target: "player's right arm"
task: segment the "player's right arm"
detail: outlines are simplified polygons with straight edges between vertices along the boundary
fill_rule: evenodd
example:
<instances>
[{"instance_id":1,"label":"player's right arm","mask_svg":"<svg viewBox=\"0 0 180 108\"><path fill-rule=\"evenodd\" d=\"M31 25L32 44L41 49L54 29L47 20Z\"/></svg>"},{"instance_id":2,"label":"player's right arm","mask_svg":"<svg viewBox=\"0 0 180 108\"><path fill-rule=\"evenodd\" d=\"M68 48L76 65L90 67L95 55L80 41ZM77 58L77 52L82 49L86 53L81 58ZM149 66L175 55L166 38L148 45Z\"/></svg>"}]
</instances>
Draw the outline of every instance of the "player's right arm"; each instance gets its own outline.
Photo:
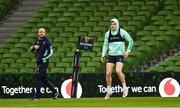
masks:
<instances>
[{"instance_id":1,"label":"player's right arm","mask_svg":"<svg viewBox=\"0 0 180 108\"><path fill-rule=\"evenodd\" d=\"M34 51L40 48L39 47L37 40L34 44L34 46L33 44L30 48L31 51Z\"/></svg>"},{"instance_id":2,"label":"player's right arm","mask_svg":"<svg viewBox=\"0 0 180 108\"><path fill-rule=\"evenodd\" d=\"M105 62L104 58L108 50L109 44L108 42L109 32L106 32L105 35L103 46L102 52L101 61L102 63L106 63Z\"/></svg>"}]
</instances>

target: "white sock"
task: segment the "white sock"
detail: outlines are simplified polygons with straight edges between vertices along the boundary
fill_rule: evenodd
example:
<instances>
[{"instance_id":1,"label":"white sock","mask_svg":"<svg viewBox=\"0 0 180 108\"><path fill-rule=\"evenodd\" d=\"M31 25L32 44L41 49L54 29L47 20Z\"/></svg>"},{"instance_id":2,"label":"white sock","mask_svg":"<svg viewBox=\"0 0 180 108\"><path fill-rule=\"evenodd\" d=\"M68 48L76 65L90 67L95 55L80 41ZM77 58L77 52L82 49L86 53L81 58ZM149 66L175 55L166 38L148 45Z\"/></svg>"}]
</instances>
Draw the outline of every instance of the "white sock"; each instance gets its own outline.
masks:
<instances>
[{"instance_id":1,"label":"white sock","mask_svg":"<svg viewBox=\"0 0 180 108\"><path fill-rule=\"evenodd\" d=\"M110 92L112 90L111 87L112 86L107 85L107 92Z\"/></svg>"},{"instance_id":2,"label":"white sock","mask_svg":"<svg viewBox=\"0 0 180 108\"><path fill-rule=\"evenodd\" d=\"M126 89L127 87L125 81L123 84L122 82L123 89Z\"/></svg>"}]
</instances>

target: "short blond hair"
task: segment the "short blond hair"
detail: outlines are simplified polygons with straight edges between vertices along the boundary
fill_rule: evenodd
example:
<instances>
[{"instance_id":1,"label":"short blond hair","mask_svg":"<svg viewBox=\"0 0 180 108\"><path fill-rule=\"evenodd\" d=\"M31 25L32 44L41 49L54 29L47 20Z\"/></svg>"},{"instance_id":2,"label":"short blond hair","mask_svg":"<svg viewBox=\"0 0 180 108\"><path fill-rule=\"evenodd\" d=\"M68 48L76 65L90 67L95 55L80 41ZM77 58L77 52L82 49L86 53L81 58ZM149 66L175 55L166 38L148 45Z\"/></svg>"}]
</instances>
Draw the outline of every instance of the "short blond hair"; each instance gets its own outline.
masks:
<instances>
[{"instance_id":1,"label":"short blond hair","mask_svg":"<svg viewBox=\"0 0 180 108\"><path fill-rule=\"evenodd\" d=\"M43 31L46 32L45 28L39 28L38 32L39 31Z\"/></svg>"}]
</instances>

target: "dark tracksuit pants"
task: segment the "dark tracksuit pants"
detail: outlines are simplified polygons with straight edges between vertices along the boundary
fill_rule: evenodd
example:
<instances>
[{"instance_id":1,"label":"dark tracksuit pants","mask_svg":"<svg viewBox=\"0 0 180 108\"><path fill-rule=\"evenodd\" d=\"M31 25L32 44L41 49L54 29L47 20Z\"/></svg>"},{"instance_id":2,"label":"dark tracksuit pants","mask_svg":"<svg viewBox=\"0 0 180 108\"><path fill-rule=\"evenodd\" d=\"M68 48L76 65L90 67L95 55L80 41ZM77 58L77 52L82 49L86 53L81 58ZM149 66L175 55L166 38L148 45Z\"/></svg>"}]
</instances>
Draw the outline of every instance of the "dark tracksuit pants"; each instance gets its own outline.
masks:
<instances>
[{"instance_id":1,"label":"dark tracksuit pants","mask_svg":"<svg viewBox=\"0 0 180 108\"><path fill-rule=\"evenodd\" d=\"M41 93L40 94L40 89L42 86L42 84L45 84L48 88L49 86L49 88L52 92L53 94L57 93L57 92L54 87L55 87L47 78L47 73L48 63L39 63L41 64L37 64L36 76L35 80L36 92L35 97L38 98L40 97Z\"/></svg>"}]
</instances>

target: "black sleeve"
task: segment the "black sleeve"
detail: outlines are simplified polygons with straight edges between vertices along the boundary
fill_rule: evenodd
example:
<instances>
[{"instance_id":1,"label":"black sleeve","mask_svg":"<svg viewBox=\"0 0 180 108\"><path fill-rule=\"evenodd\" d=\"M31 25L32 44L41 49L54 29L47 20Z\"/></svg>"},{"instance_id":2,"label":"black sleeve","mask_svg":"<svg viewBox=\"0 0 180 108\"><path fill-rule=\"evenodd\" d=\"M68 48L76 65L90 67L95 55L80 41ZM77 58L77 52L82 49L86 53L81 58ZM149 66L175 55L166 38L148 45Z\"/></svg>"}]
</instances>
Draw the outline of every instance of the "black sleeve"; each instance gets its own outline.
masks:
<instances>
[{"instance_id":1,"label":"black sleeve","mask_svg":"<svg viewBox=\"0 0 180 108\"><path fill-rule=\"evenodd\" d=\"M31 51L35 51L35 50L34 46L37 45L38 45L38 40L36 40L32 46L30 48Z\"/></svg>"}]
</instances>

